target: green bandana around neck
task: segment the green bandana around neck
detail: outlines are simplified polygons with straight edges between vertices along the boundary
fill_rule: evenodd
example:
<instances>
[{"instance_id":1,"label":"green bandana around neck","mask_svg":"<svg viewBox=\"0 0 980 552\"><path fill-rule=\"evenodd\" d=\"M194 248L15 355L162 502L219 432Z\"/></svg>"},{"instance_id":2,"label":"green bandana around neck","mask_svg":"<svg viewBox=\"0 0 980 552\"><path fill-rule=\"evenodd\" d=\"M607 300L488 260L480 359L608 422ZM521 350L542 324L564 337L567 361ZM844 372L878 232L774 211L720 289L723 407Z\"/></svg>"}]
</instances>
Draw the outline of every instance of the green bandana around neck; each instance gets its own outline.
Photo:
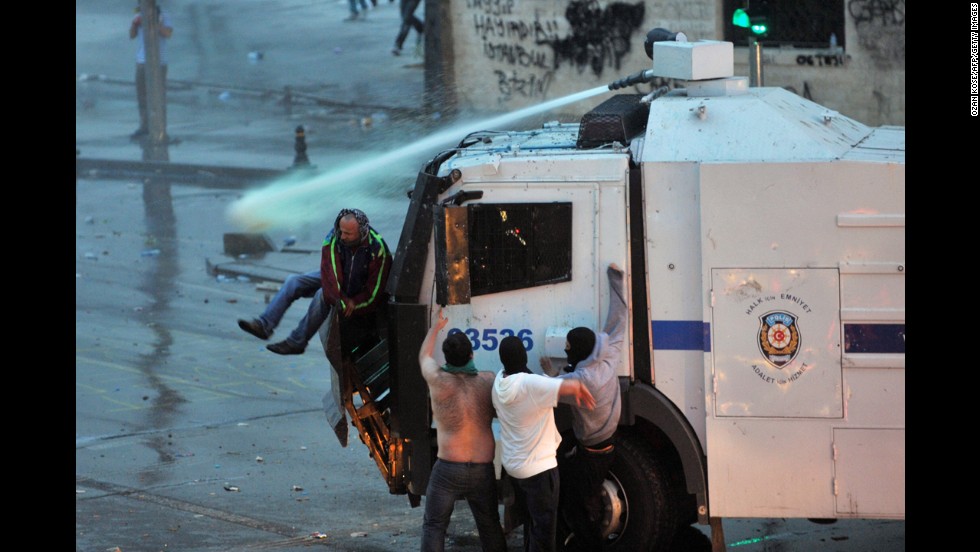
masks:
<instances>
[{"instance_id":1,"label":"green bandana around neck","mask_svg":"<svg viewBox=\"0 0 980 552\"><path fill-rule=\"evenodd\" d=\"M478 372L475 367L474 360L470 359L466 365L462 366L454 366L447 363L440 367L445 372L456 374L461 374L476 375Z\"/></svg>"}]
</instances>

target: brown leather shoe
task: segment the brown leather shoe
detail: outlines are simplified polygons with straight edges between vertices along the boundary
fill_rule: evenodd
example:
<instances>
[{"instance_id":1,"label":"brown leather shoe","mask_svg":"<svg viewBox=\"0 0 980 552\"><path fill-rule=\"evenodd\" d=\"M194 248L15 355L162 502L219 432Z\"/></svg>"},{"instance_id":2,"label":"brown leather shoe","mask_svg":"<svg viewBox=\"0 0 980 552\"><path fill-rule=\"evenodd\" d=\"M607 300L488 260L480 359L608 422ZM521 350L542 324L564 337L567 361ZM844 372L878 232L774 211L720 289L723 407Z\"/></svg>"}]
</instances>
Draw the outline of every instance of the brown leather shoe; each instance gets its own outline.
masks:
<instances>
[{"instance_id":1,"label":"brown leather shoe","mask_svg":"<svg viewBox=\"0 0 980 552\"><path fill-rule=\"evenodd\" d=\"M282 355L295 355L302 354L305 350L305 346L300 346L290 343L287 339L279 342L267 345L266 348L274 353Z\"/></svg>"},{"instance_id":2,"label":"brown leather shoe","mask_svg":"<svg viewBox=\"0 0 980 552\"><path fill-rule=\"evenodd\" d=\"M271 336L273 332L266 329L259 319L255 319L249 320L239 319L238 324L241 329L250 334L263 340L267 340Z\"/></svg>"}]
</instances>

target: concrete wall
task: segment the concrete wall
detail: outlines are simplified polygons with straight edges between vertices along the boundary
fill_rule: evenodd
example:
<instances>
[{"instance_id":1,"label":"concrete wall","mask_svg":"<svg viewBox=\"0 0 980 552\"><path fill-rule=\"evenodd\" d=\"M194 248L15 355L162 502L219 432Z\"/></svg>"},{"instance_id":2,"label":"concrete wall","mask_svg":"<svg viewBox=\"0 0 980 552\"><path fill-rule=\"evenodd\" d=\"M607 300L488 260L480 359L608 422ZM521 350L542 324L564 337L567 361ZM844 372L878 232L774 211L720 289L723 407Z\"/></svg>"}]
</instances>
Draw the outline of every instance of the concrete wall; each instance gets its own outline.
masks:
<instances>
[{"instance_id":1,"label":"concrete wall","mask_svg":"<svg viewBox=\"0 0 980 552\"><path fill-rule=\"evenodd\" d=\"M723 40L722 0L643 0L631 1L547 0L445 0L442 27L452 34L452 57L444 66L452 75L456 105L462 111L507 112L607 84L652 66L642 47L647 31L656 27L685 32L690 40ZM893 10L863 9L872 0L850 0L844 3L846 12L845 49L763 49L763 85L786 87L827 107L869 125L905 125L905 42L904 1L891 4ZM603 94L560 109L562 120L571 121L610 96ZM749 48L735 48L735 75L749 76ZM664 84L674 87L684 83L658 82L625 91L646 92Z\"/></svg>"}]
</instances>

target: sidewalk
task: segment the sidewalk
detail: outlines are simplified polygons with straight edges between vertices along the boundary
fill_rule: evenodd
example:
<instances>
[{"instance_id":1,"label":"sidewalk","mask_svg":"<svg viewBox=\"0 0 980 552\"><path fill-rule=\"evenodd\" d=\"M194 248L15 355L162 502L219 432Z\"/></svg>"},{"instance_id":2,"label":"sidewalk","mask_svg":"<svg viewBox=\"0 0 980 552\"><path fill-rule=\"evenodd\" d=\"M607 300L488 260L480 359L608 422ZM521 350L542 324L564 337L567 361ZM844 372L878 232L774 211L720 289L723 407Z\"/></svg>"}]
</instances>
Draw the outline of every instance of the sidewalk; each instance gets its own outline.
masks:
<instances>
[{"instance_id":1,"label":"sidewalk","mask_svg":"<svg viewBox=\"0 0 980 552\"><path fill-rule=\"evenodd\" d=\"M396 138L389 131L393 121L416 113L421 104L423 85L422 59L407 48L399 58L390 52L401 21L397 3L382 0L361 19L344 22L349 13L347 0L237 0L232 3L215 0L160 0L176 31L168 44L167 131L173 142L168 149L170 163L284 169L293 164L296 126L304 126L310 163L320 167ZM128 140L138 121L133 75L136 44L127 35L133 5L112 0L76 1L76 146L79 158L140 161L143 155L139 144ZM414 30L405 45L415 44Z\"/></svg>"}]
</instances>

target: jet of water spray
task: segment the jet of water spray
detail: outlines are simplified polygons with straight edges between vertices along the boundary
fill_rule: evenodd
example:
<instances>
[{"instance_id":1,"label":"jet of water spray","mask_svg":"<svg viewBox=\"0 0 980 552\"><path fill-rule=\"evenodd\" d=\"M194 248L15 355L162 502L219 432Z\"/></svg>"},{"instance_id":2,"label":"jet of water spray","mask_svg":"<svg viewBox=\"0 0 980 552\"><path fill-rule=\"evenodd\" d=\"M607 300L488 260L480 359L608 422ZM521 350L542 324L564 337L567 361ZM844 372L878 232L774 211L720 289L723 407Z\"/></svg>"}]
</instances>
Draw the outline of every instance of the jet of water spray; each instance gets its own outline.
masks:
<instances>
[{"instance_id":1,"label":"jet of water spray","mask_svg":"<svg viewBox=\"0 0 980 552\"><path fill-rule=\"evenodd\" d=\"M300 224L321 221L332 216L327 210L334 209L340 196L344 205L362 204L374 195L362 186L350 186L352 182L372 174L390 170L391 165L450 144L455 144L462 137L478 130L492 130L530 116L583 100L610 91L609 86L605 85L501 115L470 123L465 123L440 131L404 147L311 177L306 174L293 174L272 183L267 187L247 193L229 207L227 215L231 221L249 230L263 230L277 227L286 228Z\"/></svg>"}]
</instances>

